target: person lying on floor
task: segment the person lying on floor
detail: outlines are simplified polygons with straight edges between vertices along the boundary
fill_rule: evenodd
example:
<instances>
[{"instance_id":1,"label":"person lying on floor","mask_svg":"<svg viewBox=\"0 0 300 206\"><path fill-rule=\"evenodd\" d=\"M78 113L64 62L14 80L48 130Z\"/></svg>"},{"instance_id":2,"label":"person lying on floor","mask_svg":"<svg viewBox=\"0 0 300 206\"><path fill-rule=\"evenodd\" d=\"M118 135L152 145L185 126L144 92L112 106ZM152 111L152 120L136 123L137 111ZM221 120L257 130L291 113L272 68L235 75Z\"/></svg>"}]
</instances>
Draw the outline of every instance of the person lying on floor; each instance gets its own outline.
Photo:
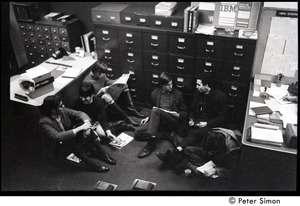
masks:
<instances>
[{"instance_id":1,"label":"person lying on floor","mask_svg":"<svg viewBox=\"0 0 300 206\"><path fill-rule=\"evenodd\" d=\"M103 140L108 138L111 140L117 139L115 135L123 131L134 131L135 129L134 127L122 121L111 123L108 122L104 103L101 99L94 95L94 86L90 83L82 82L79 89L79 99L76 100L74 104L74 109L85 113L91 118L94 129L98 136ZM92 132L93 130L88 130Z\"/></svg>"},{"instance_id":2,"label":"person lying on floor","mask_svg":"<svg viewBox=\"0 0 300 206\"><path fill-rule=\"evenodd\" d=\"M100 139L92 132L88 132L92 127L91 120L89 116L83 112L64 107L61 98L57 95L52 95L45 98L40 108L41 118L40 116L39 124L44 150L47 156L54 160L63 160L67 157L63 155L67 150L75 154L75 155L86 163L87 168L99 172L105 172L109 171L109 168L100 164L85 153L84 148L85 145L89 144L93 145L96 150L95 155L101 160L112 165L116 164L116 161L105 152L100 143Z\"/></svg>"},{"instance_id":3,"label":"person lying on floor","mask_svg":"<svg viewBox=\"0 0 300 206\"><path fill-rule=\"evenodd\" d=\"M176 148L170 151L174 153L181 152L188 146L201 146L203 142L204 137L211 128L218 127L225 127L225 123L226 117L228 110L228 101L226 95L222 91L215 87L213 79L206 77L202 77L201 79L197 79L196 91L193 96L193 98L189 112L189 117L188 128L186 129L187 133L186 137L181 139L183 140L176 146ZM163 153L158 153L156 154L159 158L164 155Z\"/></svg>"},{"instance_id":4,"label":"person lying on floor","mask_svg":"<svg viewBox=\"0 0 300 206\"><path fill-rule=\"evenodd\" d=\"M158 140L157 135L162 129L171 131L173 130L177 131L180 130L181 126L187 123L187 108L183 96L182 92L173 87L173 83L171 75L166 72L162 72L159 77L159 87L153 90L151 94L151 102L153 107L150 112L150 115L141 121L142 126L136 129L134 134L136 138L144 132L146 132L149 137L147 144L138 155L139 158L143 158L149 156L156 148L156 144ZM172 111L170 112L165 111Z\"/></svg>"},{"instance_id":5,"label":"person lying on floor","mask_svg":"<svg viewBox=\"0 0 300 206\"><path fill-rule=\"evenodd\" d=\"M117 95L108 93L108 87L116 81L108 78L106 74L107 69L107 65L105 63L97 61L93 67L92 66L91 71L83 80L83 82L87 82L92 83L95 89L94 94L102 99L106 103L107 109L108 114L110 111L115 112L119 115L128 123L134 126L140 125L134 120L127 115L133 115L139 118L144 118L145 116L137 111L132 100L131 94L127 84L125 84L120 95ZM126 105L126 112L119 106L117 102L121 102L122 100L122 105Z\"/></svg>"},{"instance_id":6,"label":"person lying on floor","mask_svg":"<svg viewBox=\"0 0 300 206\"><path fill-rule=\"evenodd\" d=\"M214 128L210 129L203 143L202 147L193 146L189 146L185 148L183 153L178 153L175 155L168 151L166 155L159 158L164 164L175 170L179 173L183 172L187 168L191 169L193 173L197 176L205 176L210 177L216 175L220 178L233 181L236 177L239 163L240 159L240 151L241 146L234 131L228 129L222 128ZM198 167L203 165L211 160L215 165L215 167L205 170L203 174L197 170L197 166Z\"/></svg>"}]
</instances>

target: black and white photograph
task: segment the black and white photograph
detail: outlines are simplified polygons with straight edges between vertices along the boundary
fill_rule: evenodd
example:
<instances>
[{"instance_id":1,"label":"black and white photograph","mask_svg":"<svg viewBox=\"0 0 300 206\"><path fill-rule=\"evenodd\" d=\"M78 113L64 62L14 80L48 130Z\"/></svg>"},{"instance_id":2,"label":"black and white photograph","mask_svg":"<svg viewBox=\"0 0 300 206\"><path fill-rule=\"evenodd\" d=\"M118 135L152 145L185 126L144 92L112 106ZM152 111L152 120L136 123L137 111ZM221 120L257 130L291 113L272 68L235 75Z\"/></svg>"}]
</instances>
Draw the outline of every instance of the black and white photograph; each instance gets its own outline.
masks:
<instances>
[{"instance_id":1,"label":"black and white photograph","mask_svg":"<svg viewBox=\"0 0 300 206\"><path fill-rule=\"evenodd\" d=\"M298 2L59 2L13 2L1 2L2 65L1 80L1 191L4 195L24 194L95 196L225 196L223 205L269 204L285 205L285 201L280 196L299 196L297 155L298 93Z\"/></svg>"}]
</instances>

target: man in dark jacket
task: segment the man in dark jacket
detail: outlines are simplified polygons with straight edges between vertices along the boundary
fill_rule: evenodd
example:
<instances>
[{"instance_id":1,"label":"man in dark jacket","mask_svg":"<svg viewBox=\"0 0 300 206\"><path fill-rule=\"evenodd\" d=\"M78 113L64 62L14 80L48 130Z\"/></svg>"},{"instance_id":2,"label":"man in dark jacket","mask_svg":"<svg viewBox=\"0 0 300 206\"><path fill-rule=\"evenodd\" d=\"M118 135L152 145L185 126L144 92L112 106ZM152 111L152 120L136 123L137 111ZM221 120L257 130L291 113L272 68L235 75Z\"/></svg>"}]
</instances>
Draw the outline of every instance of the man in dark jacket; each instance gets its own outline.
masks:
<instances>
[{"instance_id":1,"label":"man in dark jacket","mask_svg":"<svg viewBox=\"0 0 300 206\"><path fill-rule=\"evenodd\" d=\"M139 158L147 157L149 155L155 150L156 146L158 132L162 130L176 130L182 125L186 122L187 114L187 108L184 100L183 95L180 91L173 87L172 77L168 73L164 72L159 75L159 83L160 87L153 90L151 94L151 102L153 107L150 112L150 115L141 121L142 126L138 128L135 133L135 136L138 135L141 130L145 130L149 137L148 143L138 155Z\"/></svg>"},{"instance_id":2,"label":"man in dark jacket","mask_svg":"<svg viewBox=\"0 0 300 206\"><path fill-rule=\"evenodd\" d=\"M228 101L226 96L223 92L218 89L214 87L213 80L209 78L203 78L197 80L197 90L194 95L191 105L189 116L189 125L187 137L173 150L169 154L175 154L183 151L185 147L190 146L201 146L204 138L209 130L214 127L225 127L225 121L228 109ZM157 153L156 155L161 159L164 159L164 156L168 154Z\"/></svg>"}]
</instances>

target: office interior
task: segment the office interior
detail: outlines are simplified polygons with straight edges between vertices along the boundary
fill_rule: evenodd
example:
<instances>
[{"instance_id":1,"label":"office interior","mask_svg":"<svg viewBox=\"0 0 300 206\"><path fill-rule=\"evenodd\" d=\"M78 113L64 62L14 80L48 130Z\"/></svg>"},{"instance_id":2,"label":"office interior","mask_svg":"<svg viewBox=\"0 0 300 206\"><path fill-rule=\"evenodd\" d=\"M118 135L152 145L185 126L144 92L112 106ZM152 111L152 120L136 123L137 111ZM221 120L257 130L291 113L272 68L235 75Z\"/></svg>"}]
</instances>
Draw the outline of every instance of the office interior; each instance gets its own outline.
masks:
<instances>
[{"instance_id":1,"label":"office interior","mask_svg":"<svg viewBox=\"0 0 300 206\"><path fill-rule=\"evenodd\" d=\"M32 25L40 19L32 21L23 21L17 18L13 6L13 2L7 2L3 4L8 13L8 24L2 24L2 35L6 35L8 48L5 55L2 47L2 60L8 60L8 69L2 69L7 79L2 79L2 84L6 84L3 88L7 88L9 92L3 91L2 97L8 100L2 102L1 109L2 113L1 118L1 191L7 191L35 192L46 191L55 192L59 191L68 192L84 191L86 195L121 194L126 191L128 195L136 194L129 189L135 179L145 180L156 183L155 189L144 194L166 194L163 192L183 192L179 195L217 194L235 191L238 194L243 191L273 194L269 192L288 192L285 194L296 194L299 190L297 182L298 178L297 149L290 148L285 144L279 147L267 146L247 142L246 138L249 126L256 120L248 116L249 102L253 100L253 93L255 80L260 79L261 87L269 87L271 83L278 84L278 74L282 72L283 78L279 80L282 85L288 85L298 81L298 54L292 54L287 68L278 58L284 58L282 54L275 58L266 58L270 53L270 49L276 50L276 38L269 44L271 33L275 28L289 30L277 33L292 33L296 36L288 36L289 40L296 43L296 53L298 49L298 2L261 2L256 12L257 16L255 27L257 38L239 38L239 28L228 30L219 27L213 35L206 35L194 32L184 32L182 27L178 29L157 27L150 25L126 24L119 22L113 22L97 21L92 11L103 3L118 4L135 7L148 8L151 12L159 2L37 2L42 12L37 9L32 9L33 15L42 17L51 12L62 12L66 14L73 14L78 21L80 26L73 27L80 36L93 30L97 43L94 57L89 52L81 61L88 57L90 62L94 58L103 60L106 51L112 48L118 52L117 60L111 64L113 69L111 76L116 78L133 68L137 83L131 87L135 93L134 103L142 114L147 114L150 109L150 93L154 87L151 83L155 77L162 71L168 71L174 76L175 86L182 90L189 106L196 88L196 79L206 72L196 69L213 64L217 69L211 71L218 81L220 87L232 102L229 106L229 115L228 129L241 131L242 155L240 165L240 172L237 184L221 184L210 181L206 182L194 176L179 175L165 167L159 159L155 156L155 152L164 152L168 149L173 147L169 141L162 140L157 146L156 151L147 158L140 159L136 156L146 143L134 140L120 150L116 150L108 145L104 145L105 150L116 159L117 165L110 166L110 171L106 173L99 173L87 171L79 166L73 165L62 167L48 162L42 157L40 148L38 128L39 112L36 105L30 105L21 100L12 99L10 93L10 83L17 80L21 74L51 58L53 52L47 51L38 55L33 59L29 54L27 47L32 46L33 42L25 42L21 25ZM146 48L142 38L135 38L141 45L135 50L127 50L121 47L123 39L118 37L127 32L140 36L162 35L166 44L166 49L155 53L151 47ZM74 98L78 97L77 90L80 79L71 83L60 93L66 106L71 106ZM116 190L108 193L94 190L95 184L99 181L107 182L118 186ZM180 58L184 58L188 62L192 63L189 70L182 71L172 70L170 66ZM101 45L101 40L105 31L109 31L117 37L115 42L119 47ZM212 58L202 53L200 44L204 47L214 41L213 48L218 52L220 44L223 51ZM177 2L176 11L181 11L178 19L183 19L184 9L193 4L197 5L202 2ZM151 68L151 60L157 55L161 55L163 68ZM67 50L75 57L75 47L82 47L79 37L76 43L70 43ZM182 55L176 47L181 38L187 40L186 49ZM229 53L232 52L242 46L243 57L231 57ZM132 65L127 64L131 51L137 57ZM118 7L111 6L111 10L101 11L108 13ZM89 72L88 65L85 72L81 78ZM235 74L242 68L248 70ZM143 18L148 19L150 15L145 14ZM296 25L296 27L284 27L288 25ZM134 132L125 132L132 136ZM123 12L117 11L118 16ZM137 12L128 10L132 14ZM281 124L280 129L284 130ZM281 24L286 21L286 25ZM281 65L279 69L278 61ZM133 117L137 121L141 120Z\"/></svg>"}]
</instances>

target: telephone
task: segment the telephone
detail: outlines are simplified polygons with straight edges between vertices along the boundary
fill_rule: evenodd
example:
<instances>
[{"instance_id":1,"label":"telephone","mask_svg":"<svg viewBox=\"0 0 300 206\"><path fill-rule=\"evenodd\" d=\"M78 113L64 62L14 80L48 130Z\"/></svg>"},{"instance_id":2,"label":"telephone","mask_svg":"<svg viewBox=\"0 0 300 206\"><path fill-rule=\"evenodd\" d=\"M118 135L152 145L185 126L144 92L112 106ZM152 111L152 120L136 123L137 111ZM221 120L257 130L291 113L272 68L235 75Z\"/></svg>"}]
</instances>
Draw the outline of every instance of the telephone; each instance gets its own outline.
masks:
<instances>
[{"instance_id":1,"label":"telephone","mask_svg":"<svg viewBox=\"0 0 300 206\"><path fill-rule=\"evenodd\" d=\"M58 59L63 57L64 56L68 56L68 55L67 51L63 48L60 47L57 51L54 51L56 52L52 54L52 56L54 59Z\"/></svg>"}]
</instances>

